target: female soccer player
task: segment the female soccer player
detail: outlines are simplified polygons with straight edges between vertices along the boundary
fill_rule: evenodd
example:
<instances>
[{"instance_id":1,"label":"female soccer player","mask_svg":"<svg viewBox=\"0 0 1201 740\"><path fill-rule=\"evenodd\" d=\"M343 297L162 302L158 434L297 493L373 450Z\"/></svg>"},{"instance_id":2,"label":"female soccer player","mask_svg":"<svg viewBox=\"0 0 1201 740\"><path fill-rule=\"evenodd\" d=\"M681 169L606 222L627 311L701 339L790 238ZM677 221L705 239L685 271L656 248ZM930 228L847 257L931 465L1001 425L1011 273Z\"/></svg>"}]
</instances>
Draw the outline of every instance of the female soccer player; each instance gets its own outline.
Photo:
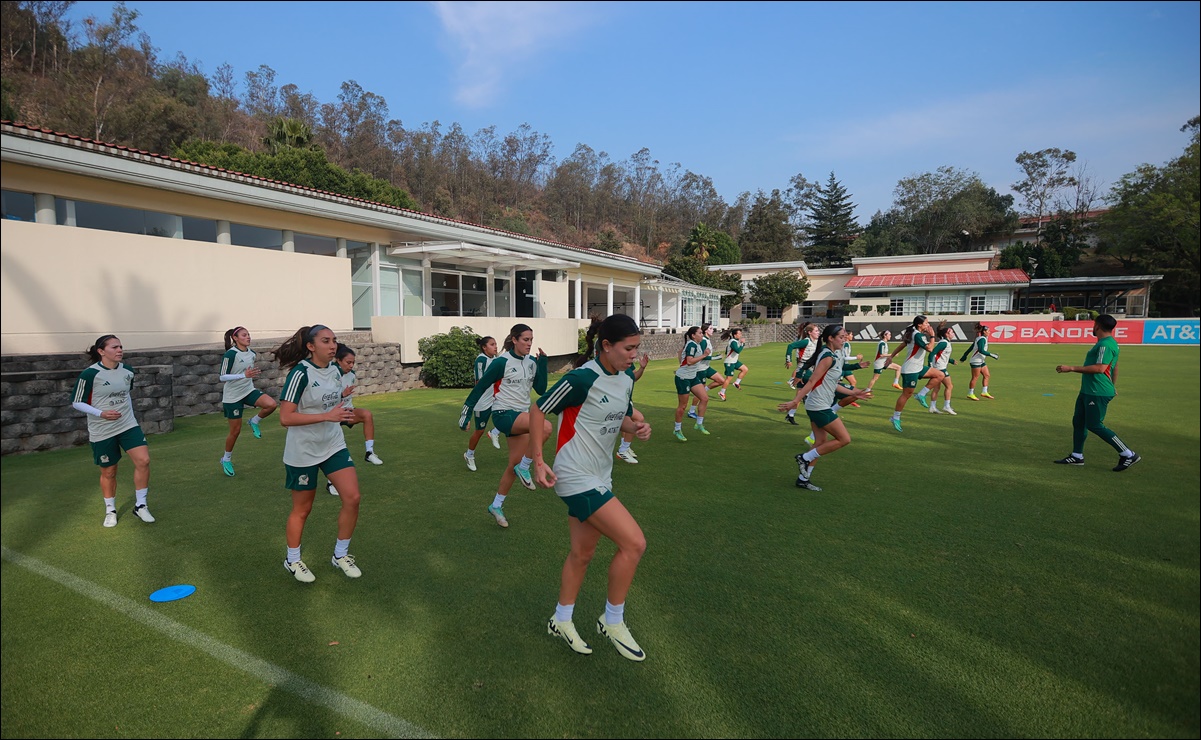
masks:
<instances>
[{"instance_id":1,"label":"female soccer player","mask_svg":"<svg viewBox=\"0 0 1201 740\"><path fill-rule=\"evenodd\" d=\"M336 364L337 338L328 327L319 324L302 327L275 351L281 368L289 369L281 394L280 422L287 429L284 452L285 485L292 493L292 507L286 526L287 555L282 565L301 583L313 582L316 578L301 559L301 544L304 526L313 506L319 471L323 472L340 494L340 509L336 539L331 564L352 579L363 575L348 548L357 523L361 498L357 474L339 424L355 421L355 410L343 406L343 400L353 394L353 385L344 385L341 370Z\"/></svg>"},{"instance_id":2,"label":"female soccer player","mask_svg":"<svg viewBox=\"0 0 1201 740\"><path fill-rule=\"evenodd\" d=\"M893 388L901 389L900 365L889 361L889 353L888 344L892 336L890 330L885 330L878 343L876 356L873 362L873 376L867 389L871 390L881 374L887 369L895 372Z\"/></svg>"},{"instance_id":3,"label":"female soccer player","mask_svg":"<svg viewBox=\"0 0 1201 740\"><path fill-rule=\"evenodd\" d=\"M590 654L592 649L574 627L573 614L576 599L601 536L609 538L618 547L609 567L606 609L596 622L597 634L608 638L621 656L633 661L645 660L645 653L630 633L624 619L625 602L634 574L646 547L645 536L635 519L612 493L613 440L622 432L631 432L644 441L650 438L651 425L633 420L631 399L634 382L626 372L637 356L641 338L637 324L627 315L613 315L602 321L595 319L587 334L587 350L577 361L578 367L569 372L531 408L531 441L535 456L538 484L554 488L567 507L571 549L562 569L559 595L554 614L548 619L547 634L560 637L577 653ZM545 414L559 414L560 422L553 469L543 461L542 430L550 431ZM597 357L591 360L594 345L598 345Z\"/></svg>"},{"instance_id":4,"label":"female soccer player","mask_svg":"<svg viewBox=\"0 0 1201 740\"><path fill-rule=\"evenodd\" d=\"M969 362L971 373L967 398L975 401L981 398L994 399L988 390L990 371L986 363L986 358L999 359L999 356L989 351L987 336L990 327L978 322L975 325L976 338L973 343L960 359L961 363L971 355ZM982 392L978 398L974 390L978 377L981 381Z\"/></svg>"},{"instance_id":5,"label":"female soccer player","mask_svg":"<svg viewBox=\"0 0 1201 740\"><path fill-rule=\"evenodd\" d=\"M933 332L926 316L918 315L903 334L903 342L890 355L888 359L890 364L893 358L904 350L907 355L901 367L903 390L896 403L891 420L892 425L898 432L902 431L901 414L909 398L913 395L919 380L923 378L942 380L943 372L931 368L927 369L925 363L926 356L932 345ZM929 404L924 397L919 397L919 401L925 408Z\"/></svg>"},{"instance_id":6,"label":"female soccer player","mask_svg":"<svg viewBox=\"0 0 1201 740\"><path fill-rule=\"evenodd\" d=\"M724 340L729 340L724 361L724 372L727 387L732 379L735 388L739 390L742 381L750 368L740 361L740 355L745 349L745 345L742 340L743 328L735 327L724 331L719 337ZM736 372L738 377L733 378Z\"/></svg>"},{"instance_id":7,"label":"female soccer player","mask_svg":"<svg viewBox=\"0 0 1201 740\"><path fill-rule=\"evenodd\" d=\"M702 334L700 327L692 326L687 331L685 344L680 354L680 365L676 370L674 379L678 401L675 417L674 434L675 438L683 443L687 441L682 431L682 424L685 412L688 406L690 396L695 395L698 400L697 413L694 429L705 435L711 434L705 429L703 422L708 403L708 393L702 380L697 377L697 365L703 357L701 346Z\"/></svg>"},{"instance_id":8,"label":"female soccer player","mask_svg":"<svg viewBox=\"0 0 1201 740\"><path fill-rule=\"evenodd\" d=\"M491 412L495 392L485 392L473 410L474 430L470 438L468 448L463 456L469 470L475 472L477 468L474 457L477 444L484 434ZM478 384L498 352L496 341L492 336L485 336L476 341L481 353L475 358L473 365L474 378ZM494 427L488 433L493 446L500 450L499 431Z\"/></svg>"},{"instance_id":9,"label":"female soccer player","mask_svg":"<svg viewBox=\"0 0 1201 740\"><path fill-rule=\"evenodd\" d=\"M225 351L221 365L219 378L223 383L223 410L229 426L221 463L223 471L227 476L235 476L235 471L232 462L232 453L242 428L243 407L254 407L259 409L258 413L249 420L255 439L262 438L260 422L275 411L278 405L274 398L254 388L254 378L260 376L262 371L255 367L256 353L249 348L251 338L247 329L241 326L226 330L224 337Z\"/></svg>"},{"instance_id":10,"label":"female soccer player","mask_svg":"<svg viewBox=\"0 0 1201 740\"><path fill-rule=\"evenodd\" d=\"M359 423L363 423L364 429L366 449L365 460L375 465L382 465L383 461L374 451L374 423L372 413L368 410L355 408L353 404L353 396L346 396L343 401L343 407L353 410L355 415L354 421L341 423L344 427L351 428ZM346 345L338 343L335 358L335 362L341 374L343 385L352 387L357 384L357 376L354 370L356 362L356 356L354 351ZM327 480L326 484L328 492L332 495L340 495L333 483Z\"/></svg>"},{"instance_id":11,"label":"female soccer player","mask_svg":"<svg viewBox=\"0 0 1201 740\"><path fill-rule=\"evenodd\" d=\"M617 458L632 464L638 464L637 456L631 446L635 435L631 432L623 432L621 443L616 454ZM649 362L649 354L644 354L639 358L637 368L632 364L624 371L636 382L641 378ZM638 409L634 408L632 412L632 417L635 422L642 422L646 420Z\"/></svg>"},{"instance_id":12,"label":"female soccer player","mask_svg":"<svg viewBox=\"0 0 1201 740\"><path fill-rule=\"evenodd\" d=\"M933 414L944 413L951 415L957 415L951 405L951 396L953 389L953 385L948 366L957 363L953 356L953 346L949 338L951 328L944 320L936 329L936 343L929 353L929 364L930 368L940 371L945 375L940 381L930 380L926 387L919 392L919 397L929 393L930 397L929 411ZM944 406L940 412L937 401L940 386L943 390Z\"/></svg>"},{"instance_id":13,"label":"female soccer player","mask_svg":"<svg viewBox=\"0 0 1201 740\"><path fill-rule=\"evenodd\" d=\"M725 402L725 391L726 377L709 366L710 361L721 358L713 352L714 346L711 337L715 330L710 323L702 323L701 332L702 337L700 342L701 354L701 360L696 363L697 377L702 383L709 383L706 389L711 390L721 388L719 395L721 400ZM696 402L692 401L688 413L689 418L697 419Z\"/></svg>"},{"instance_id":14,"label":"female soccer player","mask_svg":"<svg viewBox=\"0 0 1201 740\"><path fill-rule=\"evenodd\" d=\"M852 439L835 411L837 398L836 390L843 375L844 345L850 335L839 325L828 325L819 336L824 347L802 365L809 379L797 392L794 400L778 405L780 411L795 410L803 402L812 427L815 446L806 453L795 455L799 472L796 487L817 491L823 490L810 481L814 463L820 456L829 454L850 444ZM870 397L871 393L868 389L847 391L845 388L842 395L851 401Z\"/></svg>"},{"instance_id":15,"label":"female soccer player","mask_svg":"<svg viewBox=\"0 0 1201 740\"><path fill-rule=\"evenodd\" d=\"M73 408L87 415L89 439L95 463L100 469L100 486L106 509L103 527L113 527L117 525L116 495L118 465L123 449L134 463L135 506L132 512L143 521L152 524L155 520L147 508L150 457L146 438L135 416L130 395L133 383L134 369L122 363L123 349L121 341L114 335L108 334L98 338L86 353L93 363L80 374L73 391Z\"/></svg>"},{"instance_id":16,"label":"female soccer player","mask_svg":"<svg viewBox=\"0 0 1201 740\"><path fill-rule=\"evenodd\" d=\"M811 322L804 322L798 329L798 339L786 346L786 368L791 368L792 356L794 350L798 351L797 370L789 379L788 384L790 388L795 387L799 378L800 366L813 355L818 347L818 339L822 330L820 326Z\"/></svg>"},{"instance_id":17,"label":"female soccer player","mask_svg":"<svg viewBox=\"0 0 1201 740\"><path fill-rule=\"evenodd\" d=\"M533 461L530 434L530 389L542 395L547 389L547 357L539 348L536 360L531 354L534 333L527 324L515 324L504 342L504 350L491 362L464 403L459 422L460 429L466 429L476 406L485 393L495 391L491 416L494 426L508 438L509 461L500 479L497 492L488 510L500 527L508 528L508 522L502 507L515 479L532 491L536 488L529 468ZM550 434L549 422L543 421L546 425L542 439Z\"/></svg>"}]
</instances>

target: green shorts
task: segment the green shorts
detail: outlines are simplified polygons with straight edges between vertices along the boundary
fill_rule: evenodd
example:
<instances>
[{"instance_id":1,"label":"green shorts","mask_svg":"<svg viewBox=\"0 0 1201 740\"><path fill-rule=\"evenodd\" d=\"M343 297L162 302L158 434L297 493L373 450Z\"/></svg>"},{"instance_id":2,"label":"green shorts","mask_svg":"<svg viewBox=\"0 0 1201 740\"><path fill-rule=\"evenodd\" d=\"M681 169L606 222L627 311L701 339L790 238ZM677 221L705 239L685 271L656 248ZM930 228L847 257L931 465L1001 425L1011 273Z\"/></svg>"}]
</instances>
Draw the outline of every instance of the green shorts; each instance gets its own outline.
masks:
<instances>
[{"instance_id":1,"label":"green shorts","mask_svg":"<svg viewBox=\"0 0 1201 740\"><path fill-rule=\"evenodd\" d=\"M717 370L710 368L706 368L706 369L699 371L698 370L697 379L702 382L706 381L710 378L715 376L718 374Z\"/></svg>"},{"instance_id":2,"label":"green shorts","mask_svg":"<svg viewBox=\"0 0 1201 740\"><path fill-rule=\"evenodd\" d=\"M490 408L475 412L473 416L474 420L474 428L477 430L484 430L492 413L492 409Z\"/></svg>"},{"instance_id":3,"label":"green shorts","mask_svg":"<svg viewBox=\"0 0 1201 740\"><path fill-rule=\"evenodd\" d=\"M252 391L239 401L231 403L223 403L223 410L225 418L230 419L242 418L242 411L244 407L254 407L256 402L264 393L256 389Z\"/></svg>"},{"instance_id":4,"label":"green shorts","mask_svg":"<svg viewBox=\"0 0 1201 740\"><path fill-rule=\"evenodd\" d=\"M104 468L116 465L121 458L121 450L128 451L133 448L149 445L140 426L135 426L118 434L100 441L90 443L96 465Z\"/></svg>"},{"instance_id":5,"label":"green shorts","mask_svg":"<svg viewBox=\"0 0 1201 740\"><path fill-rule=\"evenodd\" d=\"M806 412L811 422L819 428L824 428L838 419L838 415L834 412L828 409L816 411L806 409Z\"/></svg>"},{"instance_id":6,"label":"green shorts","mask_svg":"<svg viewBox=\"0 0 1201 740\"><path fill-rule=\"evenodd\" d=\"M678 376L674 376L677 395L687 395L691 392L691 388L695 385L704 383L703 381L699 376L694 378L688 379L681 378Z\"/></svg>"},{"instance_id":7,"label":"green shorts","mask_svg":"<svg viewBox=\"0 0 1201 740\"><path fill-rule=\"evenodd\" d=\"M922 378L925 373L925 369L921 372L917 373L902 373L902 383L901 381L902 388L916 388L920 379Z\"/></svg>"},{"instance_id":8,"label":"green shorts","mask_svg":"<svg viewBox=\"0 0 1201 740\"><path fill-rule=\"evenodd\" d=\"M887 368L873 368L873 374L877 375L882 374L884 373Z\"/></svg>"},{"instance_id":9,"label":"green shorts","mask_svg":"<svg viewBox=\"0 0 1201 740\"><path fill-rule=\"evenodd\" d=\"M597 488L578 494L561 497L568 508L569 515L582 522L586 520L590 515L598 510L606 503L615 497L610 490Z\"/></svg>"},{"instance_id":10,"label":"green shorts","mask_svg":"<svg viewBox=\"0 0 1201 740\"><path fill-rule=\"evenodd\" d=\"M725 363L724 366L725 376L730 377L731 376L744 366L741 361L733 363Z\"/></svg>"},{"instance_id":11,"label":"green shorts","mask_svg":"<svg viewBox=\"0 0 1201 740\"><path fill-rule=\"evenodd\" d=\"M343 448L321 463L310 466L296 467L285 464L286 479L285 486L288 490L299 491L316 490L318 471L323 472L328 479L330 473L347 468L353 468L354 464L347 449Z\"/></svg>"},{"instance_id":12,"label":"green shorts","mask_svg":"<svg viewBox=\"0 0 1201 740\"><path fill-rule=\"evenodd\" d=\"M491 415L491 419L495 428L507 436L512 436L512 429L515 422L522 412L511 410L492 410Z\"/></svg>"},{"instance_id":13,"label":"green shorts","mask_svg":"<svg viewBox=\"0 0 1201 740\"><path fill-rule=\"evenodd\" d=\"M986 367L986 362L981 362L977 364L974 363L970 364L970 368L976 369Z\"/></svg>"}]
</instances>

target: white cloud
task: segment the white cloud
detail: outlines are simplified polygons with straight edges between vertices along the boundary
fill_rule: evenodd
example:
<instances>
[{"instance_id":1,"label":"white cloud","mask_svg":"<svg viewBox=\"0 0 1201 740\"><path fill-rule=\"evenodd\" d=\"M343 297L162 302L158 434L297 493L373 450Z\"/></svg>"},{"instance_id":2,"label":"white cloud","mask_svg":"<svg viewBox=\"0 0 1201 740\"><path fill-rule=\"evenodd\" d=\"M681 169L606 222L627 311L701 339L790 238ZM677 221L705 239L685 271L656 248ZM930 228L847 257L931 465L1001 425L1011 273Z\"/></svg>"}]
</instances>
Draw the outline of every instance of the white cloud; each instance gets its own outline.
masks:
<instances>
[{"instance_id":1,"label":"white cloud","mask_svg":"<svg viewBox=\"0 0 1201 740\"><path fill-rule=\"evenodd\" d=\"M453 54L459 57L455 98L459 103L472 107L486 107L501 94L522 66L542 53L560 46L564 40L592 22L593 15L591 3L535 2L435 2L434 6L445 33L454 46Z\"/></svg>"}]
</instances>

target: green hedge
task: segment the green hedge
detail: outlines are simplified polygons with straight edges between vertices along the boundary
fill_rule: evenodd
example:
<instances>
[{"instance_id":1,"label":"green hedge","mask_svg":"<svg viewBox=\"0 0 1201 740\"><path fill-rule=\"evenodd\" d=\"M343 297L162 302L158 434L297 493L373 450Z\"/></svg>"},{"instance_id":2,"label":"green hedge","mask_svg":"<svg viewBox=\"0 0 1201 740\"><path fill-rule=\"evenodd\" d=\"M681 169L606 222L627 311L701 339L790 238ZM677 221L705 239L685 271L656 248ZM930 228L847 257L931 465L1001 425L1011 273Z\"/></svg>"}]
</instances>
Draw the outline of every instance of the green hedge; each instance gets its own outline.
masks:
<instances>
[{"instance_id":1,"label":"green hedge","mask_svg":"<svg viewBox=\"0 0 1201 740\"><path fill-rule=\"evenodd\" d=\"M1064 307L1063 312L1066 320L1094 320L1100 315L1098 311L1090 309L1080 309L1069 307Z\"/></svg>"}]
</instances>

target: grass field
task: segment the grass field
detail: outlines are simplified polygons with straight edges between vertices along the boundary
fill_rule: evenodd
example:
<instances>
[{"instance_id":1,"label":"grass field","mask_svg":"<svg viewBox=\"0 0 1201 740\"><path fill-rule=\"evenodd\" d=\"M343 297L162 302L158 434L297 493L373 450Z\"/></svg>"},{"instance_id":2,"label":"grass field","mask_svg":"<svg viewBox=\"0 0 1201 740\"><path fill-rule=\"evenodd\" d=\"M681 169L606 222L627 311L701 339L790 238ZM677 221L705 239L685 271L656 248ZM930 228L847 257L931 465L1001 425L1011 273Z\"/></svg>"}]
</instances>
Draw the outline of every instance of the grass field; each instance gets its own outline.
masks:
<instances>
[{"instance_id":1,"label":"grass field","mask_svg":"<svg viewBox=\"0 0 1201 740\"><path fill-rule=\"evenodd\" d=\"M382 468L364 464L361 431L347 432L365 496L352 549L365 575L353 582L329 566L338 501L320 491L304 542L318 581L302 586L283 570L283 525L290 505L280 464L285 431L272 420L261 441L244 432L235 453L238 477L225 478L218 464L226 425L219 416L180 419L173 434L152 437L151 526L132 516L132 465L121 465L118 527L105 530L97 474L86 447L2 460L2 735L6 737L343 737L423 735L481 737L1198 737L1201 646L1199 522L1199 382L1197 348L1123 347L1119 396L1106 420L1145 461L1123 474L1112 473L1117 454L1093 437L1082 469L1049 464L1071 450L1070 418L1080 376L1057 376L1053 365L1082 363L1085 346L999 347L990 401L968 402L964 370L956 368L958 417L932 416L911 401L900 435L887 422L897 392L883 381L874 400L842 414L855 442L816 466L821 493L796 490L794 457L807 430L785 424L774 405L791 397L778 344L749 350L747 383L706 415L712 436L672 440L672 366L655 361L636 387L635 400L655 429L651 441L634 445L642 464L615 463L614 490L643 526L649 545L627 602L627 622L649 657L635 665L598 640L591 626L603 610L610 544L602 543L577 605L575 622L597 652L581 657L545 633L567 547L566 509L552 492L515 489L505 508L512 526L501 531L486 512L501 471L502 455L482 439L474 474L461 461L467 437L454 426L465 391L426 390L360 398L376 415ZM187 600L152 605L149 593L176 582L198 586Z\"/></svg>"}]
</instances>

